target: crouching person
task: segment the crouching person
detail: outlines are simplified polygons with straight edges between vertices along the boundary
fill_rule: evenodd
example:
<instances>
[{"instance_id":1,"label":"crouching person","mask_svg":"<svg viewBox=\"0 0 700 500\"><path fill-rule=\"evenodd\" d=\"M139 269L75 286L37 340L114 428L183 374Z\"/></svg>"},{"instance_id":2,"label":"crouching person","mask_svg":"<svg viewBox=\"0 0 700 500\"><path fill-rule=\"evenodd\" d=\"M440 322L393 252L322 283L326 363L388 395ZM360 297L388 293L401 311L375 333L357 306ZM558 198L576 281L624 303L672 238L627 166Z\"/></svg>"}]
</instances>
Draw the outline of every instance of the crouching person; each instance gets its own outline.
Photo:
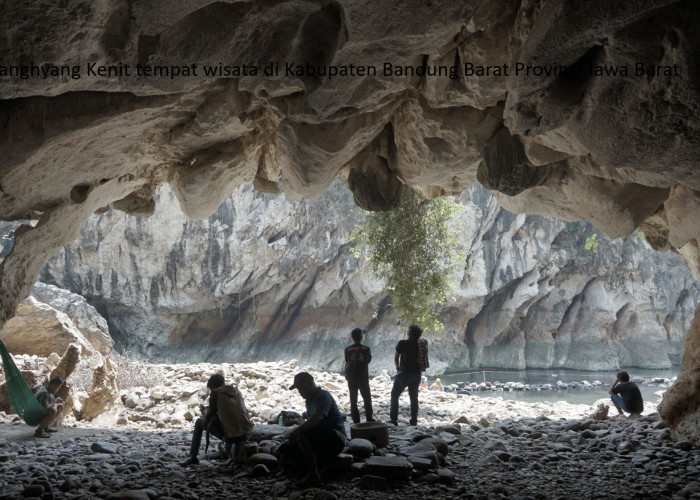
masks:
<instances>
[{"instance_id":1,"label":"crouching person","mask_svg":"<svg viewBox=\"0 0 700 500\"><path fill-rule=\"evenodd\" d=\"M296 374L291 390L296 388L305 402L308 416L307 420L292 430L288 436L288 440L279 448L279 452L287 462L303 461L309 471L300 481L304 486L319 482L321 478L318 465L335 457L343 451L346 443L346 433L343 418L333 397L328 391L316 386L313 376L306 372Z\"/></svg>"},{"instance_id":2,"label":"crouching person","mask_svg":"<svg viewBox=\"0 0 700 500\"><path fill-rule=\"evenodd\" d=\"M636 384L630 380L629 374L625 371L619 371L617 376L609 391L613 403L620 415L624 415L623 411L631 413L629 418L638 418L644 410L643 398L641 392Z\"/></svg>"},{"instance_id":3,"label":"crouching person","mask_svg":"<svg viewBox=\"0 0 700 500\"><path fill-rule=\"evenodd\" d=\"M209 402L210 406L196 422L192 439L189 458L180 464L181 466L195 465L199 463L198 456L203 434L205 430L210 434L224 441L226 454L232 457L234 462L241 463L246 461L244 445L247 439L247 435L252 431L253 425L248 415L241 392L235 387L231 385L226 385L224 377L218 373L211 376L207 383L207 387L210 391Z\"/></svg>"},{"instance_id":4,"label":"crouching person","mask_svg":"<svg viewBox=\"0 0 700 500\"><path fill-rule=\"evenodd\" d=\"M58 431L50 426L61 413L64 407L62 398L56 398L56 395L64 385L64 381L60 376L51 378L46 387L41 387L35 392L35 396L44 409L46 413L36 429L34 435L36 437L46 438L50 437L49 433Z\"/></svg>"}]
</instances>

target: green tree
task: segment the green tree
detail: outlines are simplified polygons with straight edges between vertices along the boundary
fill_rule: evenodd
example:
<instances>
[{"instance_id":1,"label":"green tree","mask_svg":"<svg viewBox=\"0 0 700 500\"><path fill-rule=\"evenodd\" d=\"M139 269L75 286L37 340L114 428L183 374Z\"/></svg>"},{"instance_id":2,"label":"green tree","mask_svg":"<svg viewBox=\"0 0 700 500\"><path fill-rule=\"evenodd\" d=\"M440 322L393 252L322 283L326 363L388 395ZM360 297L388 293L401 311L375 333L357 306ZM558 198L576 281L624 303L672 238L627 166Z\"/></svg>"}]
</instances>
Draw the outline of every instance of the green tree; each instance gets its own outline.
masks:
<instances>
[{"instance_id":1,"label":"green tree","mask_svg":"<svg viewBox=\"0 0 700 500\"><path fill-rule=\"evenodd\" d=\"M353 250L358 258L364 253L374 274L385 281L391 296L392 304L399 312L402 323L419 325L424 329L436 332L444 327L438 319L438 306L444 303L456 284L456 271L463 265L464 257L457 244L457 233L454 228L455 214L464 208L444 196L430 201L416 190L407 187L403 192L399 208L384 212L365 212L365 222L355 228L353 236L356 241L364 244L363 252Z\"/></svg>"}]
</instances>

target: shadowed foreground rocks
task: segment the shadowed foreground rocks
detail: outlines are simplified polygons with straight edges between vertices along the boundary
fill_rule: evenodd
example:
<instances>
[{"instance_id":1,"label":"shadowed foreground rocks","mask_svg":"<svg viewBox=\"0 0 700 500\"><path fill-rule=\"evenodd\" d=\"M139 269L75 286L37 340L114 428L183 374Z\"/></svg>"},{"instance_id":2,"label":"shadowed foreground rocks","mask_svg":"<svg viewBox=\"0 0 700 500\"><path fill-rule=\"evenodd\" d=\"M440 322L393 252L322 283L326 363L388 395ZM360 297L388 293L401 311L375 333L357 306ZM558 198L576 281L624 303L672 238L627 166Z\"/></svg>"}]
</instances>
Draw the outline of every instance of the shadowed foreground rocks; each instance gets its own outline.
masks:
<instances>
[{"instance_id":1,"label":"shadowed foreground rocks","mask_svg":"<svg viewBox=\"0 0 700 500\"><path fill-rule=\"evenodd\" d=\"M304 490L283 472L274 453L289 428L267 424L281 409L303 412L303 401L296 392L287 390L292 374L304 368L312 371L319 385L330 390L346 414L349 400L343 378L291 363L168 365L148 365L152 387L137 386L121 390L118 407L90 422L68 419L50 439L33 438L32 430L13 415L0 414L0 500L25 497L162 499L241 498L317 499L396 498L531 498L699 498L700 449L685 441L676 441L648 400L643 418L632 420L617 417L593 421L594 406L563 403L531 403L435 391L420 391L419 426L407 426L408 396L400 398L400 426L389 428L389 444L380 448L363 439L351 440L340 458L326 464L323 483ZM241 388L255 426L246 448L250 463L237 467L220 458L216 439L208 455L200 454L200 464L184 469L178 465L187 456L194 421L206 392L203 388L209 375L218 370ZM390 380L378 377L371 381L376 418L387 421Z\"/></svg>"},{"instance_id":2,"label":"shadowed foreground rocks","mask_svg":"<svg viewBox=\"0 0 700 500\"><path fill-rule=\"evenodd\" d=\"M249 448L258 451L247 466L234 466L211 455L202 457L200 465L184 469L177 465L186 452L190 437L190 430L110 430L87 428L64 428L47 440L32 439L29 427L0 422L0 472L2 476L2 500L38 495L43 498L127 498L131 499L250 498L324 499L383 498L548 498L700 498L700 450L689 443L672 441L669 430L652 415L635 421L615 418L603 421L540 418L500 421L476 430L467 425L424 426L391 428L389 446L372 451L373 456L365 459L346 454L330 465L321 484L304 490L282 472L269 452L279 441L283 426L266 426L255 430Z\"/></svg>"}]
</instances>

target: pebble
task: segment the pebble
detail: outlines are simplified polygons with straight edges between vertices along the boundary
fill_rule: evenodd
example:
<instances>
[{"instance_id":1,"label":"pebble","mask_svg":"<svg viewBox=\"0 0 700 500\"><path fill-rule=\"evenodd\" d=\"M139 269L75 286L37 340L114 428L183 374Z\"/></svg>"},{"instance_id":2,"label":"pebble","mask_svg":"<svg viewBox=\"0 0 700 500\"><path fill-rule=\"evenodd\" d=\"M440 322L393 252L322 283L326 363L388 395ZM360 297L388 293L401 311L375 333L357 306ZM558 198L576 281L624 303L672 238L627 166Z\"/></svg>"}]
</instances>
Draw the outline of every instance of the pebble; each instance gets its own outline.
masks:
<instances>
[{"instance_id":1,"label":"pebble","mask_svg":"<svg viewBox=\"0 0 700 500\"><path fill-rule=\"evenodd\" d=\"M278 459L271 454L263 453L257 453L249 457L249 462L251 465L255 465L259 464L264 465L269 468L276 468L278 464Z\"/></svg>"},{"instance_id":2,"label":"pebble","mask_svg":"<svg viewBox=\"0 0 700 500\"><path fill-rule=\"evenodd\" d=\"M408 396L400 399L400 426L389 426L389 445L379 448L364 439L350 440L344 454L329 463L322 487L302 488L282 472L273 453L290 428L267 423L283 409L304 413L304 403L297 393L286 390L297 371L310 370L320 386L330 389L342 411L348 412L346 383L339 375L321 372L289 362L236 365L145 365L162 373L153 380L167 380L156 387L132 388L121 393L123 405L111 421L126 420L122 427L67 419L51 440L36 440L31 437L32 428L13 423L14 416L0 416L0 476L3 482L0 498L107 498L144 500L178 498L218 498L223 490L230 498L342 499L399 497L403 500L433 498L620 498L643 495L649 498L693 497L700 489L697 479L700 466L700 450L688 442L674 442L670 432L655 414L633 420L614 418L591 421L595 406L557 403L528 403L449 392L421 391L418 426L407 426ZM217 459L219 441L212 437L211 453L200 455L200 466L183 469L177 464L186 458L193 426L206 393L202 388L209 376L219 370L242 390L255 427L245 447L251 460L244 466ZM387 421L390 381L378 379L371 382L376 418Z\"/></svg>"},{"instance_id":3,"label":"pebble","mask_svg":"<svg viewBox=\"0 0 700 500\"><path fill-rule=\"evenodd\" d=\"M261 463L254 465L250 472L250 475L254 477L261 477L266 476L270 474L270 472L269 468L265 465Z\"/></svg>"},{"instance_id":4,"label":"pebble","mask_svg":"<svg viewBox=\"0 0 700 500\"><path fill-rule=\"evenodd\" d=\"M97 453L104 453L115 454L119 449L119 445L112 443L108 443L104 441L98 441L89 446L91 450Z\"/></svg>"},{"instance_id":5,"label":"pebble","mask_svg":"<svg viewBox=\"0 0 700 500\"><path fill-rule=\"evenodd\" d=\"M388 484L386 478L369 474L362 477L358 484L359 487L364 490L383 490L387 489Z\"/></svg>"}]
</instances>

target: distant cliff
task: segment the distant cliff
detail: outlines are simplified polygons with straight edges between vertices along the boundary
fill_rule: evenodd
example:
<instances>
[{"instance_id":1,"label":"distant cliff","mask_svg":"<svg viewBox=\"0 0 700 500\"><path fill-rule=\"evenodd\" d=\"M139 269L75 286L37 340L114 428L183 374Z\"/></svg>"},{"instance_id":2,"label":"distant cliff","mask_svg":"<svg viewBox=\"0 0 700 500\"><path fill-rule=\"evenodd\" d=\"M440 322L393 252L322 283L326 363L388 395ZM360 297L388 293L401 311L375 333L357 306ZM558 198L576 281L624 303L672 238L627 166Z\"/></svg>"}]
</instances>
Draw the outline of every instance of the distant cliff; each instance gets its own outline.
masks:
<instances>
[{"instance_id":1,"label":"distant cliff","mask_svg":"<svg viewBox=\"0 0 700 500\"><path fill-rule=\"evenodd\" d=\"M349 343L349 330L358 325L368 329L367 343L374 349L373 373L393 366L393 348L403 333L379 283L349 251L352 228L362 217L345 186L337 180L318 201L287 202L282 195L264 194L245 187L237 190L209 219L192 223L180 213L174 193L163 187L158 193L156 214L149 218L129 216L111 209L101 216L93 216L77 241L57 253L42 271L41 280L83 295L107 318L117 348L158 361L235 361L296 359L322 369L340 369L343 346ZM628 366L664 368L678 363L683 340L700 297L700 285L693 280L686 264L677 254L653 252L640 234L612 242L597 234L598 247L585 250L586 239L598 232L586 222L567 222L531 215L513 215L498 207L490 193L477 184L460 197L467 210L460 214L460 238L467 257L457 291L441 313L446 330L432 336L431 363L433 373L449 368L535 368L558 367L594 370Z\"/></svg>"}]
</instances>

